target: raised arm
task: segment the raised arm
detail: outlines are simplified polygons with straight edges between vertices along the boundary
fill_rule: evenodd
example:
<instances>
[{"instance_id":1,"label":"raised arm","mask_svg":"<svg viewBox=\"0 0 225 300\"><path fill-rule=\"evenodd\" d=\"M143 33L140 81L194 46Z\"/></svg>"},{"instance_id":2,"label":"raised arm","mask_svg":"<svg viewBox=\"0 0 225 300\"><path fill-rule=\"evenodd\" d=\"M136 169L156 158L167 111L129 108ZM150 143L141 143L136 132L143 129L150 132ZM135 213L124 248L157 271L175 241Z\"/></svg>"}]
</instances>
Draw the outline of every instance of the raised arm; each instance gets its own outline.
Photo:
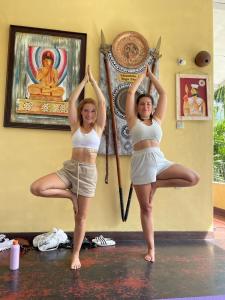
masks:
<instances>
[{"instance_id":1,"label":"raised arm","mask_svg":"<svg viewBox=\"0 0 225 300\"><path fill-rule=\"evenodd\" d=\"M138 88L145 77L146 75L146 69L143 73L139 74L135 81L132 84L129 88L127 94L125 111L126 113L126 118L128 125L129 129L131 129L134 125L136 121L137 117L135 107L136 107L135 98L135 94L138 89Z\"/></svg>"},{"instance_id":2,"label":"raised arm","mask_svg":"<svg viewBox=\"0 0 225 300\"><path fill-rule=\"evenodd\" d=\"M106 120L106 105L105 98L102 92L92 74L90 66L88 66L88 74L89 80L95 92L96 96L98 100L98 107L96 124L98 128L99 128L101 132L100 132L101 134L104 129Z\"/></svg>"},{"instance_id":3,"label":"raised arm","mask_svg":"<svg viewBox=\"0 0 225 300\"><path fill-rule=\"evenodd\" d=\"M77 106L77 101L81 93L89 79L87 72L86 72L85 76L78 86L75 88L71 95L69 99L69 108L68 117L70 125L72 132L75 130L78 125L78 121Z\"/></svg>"},{"instance_id":4,"label":"raised arm","mask_svg":"<svg viewBox=\"0 0 225 300\"><path fill-rule=\"evenodd\" d=\"M159 81L156 77L151 71L149 65L147 68L147 77L149 77L153 84L155 88L159 95L158 102L156 109L153 115L154 118L155 116L157 120L161 121L164 119L166 111L167 105L167 96L165 91L161 85Z\"/></svg>"}]
</instances>

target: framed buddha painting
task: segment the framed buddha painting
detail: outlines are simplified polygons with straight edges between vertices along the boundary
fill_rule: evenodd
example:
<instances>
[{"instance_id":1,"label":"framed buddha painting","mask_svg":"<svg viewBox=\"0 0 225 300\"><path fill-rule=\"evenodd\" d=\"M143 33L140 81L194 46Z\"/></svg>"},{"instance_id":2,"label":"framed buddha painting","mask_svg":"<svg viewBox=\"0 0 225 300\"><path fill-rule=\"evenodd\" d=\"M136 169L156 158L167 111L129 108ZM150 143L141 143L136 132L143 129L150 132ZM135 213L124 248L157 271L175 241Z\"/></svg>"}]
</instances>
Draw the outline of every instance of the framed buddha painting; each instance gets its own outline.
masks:
<instances>
[{"instance_id":1,"label":"framed buddha painting","mask_svg":"<svg viewBox=\"0 0 225 300\"><path fill-rule=\"evenodd\" d=\"M5 103L4 126L11 127L49 129L68 130L68 100L72 91L79 83L84 76L85 72L86 50L86 43L87 35L84 33L71 32L37 28L10 25L9 36L8 63L6 86L6 98ZM84 90L80 97L82 99L84 95Z\"/></svg>"}]
</instances>

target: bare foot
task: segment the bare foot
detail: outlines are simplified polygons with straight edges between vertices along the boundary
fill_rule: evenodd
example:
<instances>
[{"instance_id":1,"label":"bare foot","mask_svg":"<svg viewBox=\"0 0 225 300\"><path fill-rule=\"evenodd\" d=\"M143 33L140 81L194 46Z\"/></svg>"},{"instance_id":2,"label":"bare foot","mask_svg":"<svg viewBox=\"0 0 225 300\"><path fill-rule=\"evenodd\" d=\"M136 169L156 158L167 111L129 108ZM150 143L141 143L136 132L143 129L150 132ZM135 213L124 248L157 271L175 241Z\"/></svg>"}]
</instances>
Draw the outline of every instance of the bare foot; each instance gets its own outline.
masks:
<instances>
[{"instance_id":1,"label":"bare foot","mask_svg":"<svg viewBox=\"0 0 225 300\"><path fill-rule=\"evenodd\" d=\"M155 262L155 254L154 250L149 250L147 254L145 256L145 260L152 263Z\"/></svg>"},{"instance_id":2,"label":"bare foot","mask_svg":"<svg viewBox=\"0 0 225 300\"><path fill-rule=\"evenodd\" d=\"M79 269L81 268L81 264L79 259L80 258L74 255L72 259L71 265L71 269L76 269L74 270Z\"/></svg>"},{"instance_id":3,"label":"bare foot","mask_svg":"<svg viewBox=\"0 0 225 300\"><path fill-rule=\"evenodd\" d=\"M74 194L72 194L72 199L71 200L73 204L75 214L79 213L78 212L78 205L77 196Z\"/></svg>"}]
</instances>

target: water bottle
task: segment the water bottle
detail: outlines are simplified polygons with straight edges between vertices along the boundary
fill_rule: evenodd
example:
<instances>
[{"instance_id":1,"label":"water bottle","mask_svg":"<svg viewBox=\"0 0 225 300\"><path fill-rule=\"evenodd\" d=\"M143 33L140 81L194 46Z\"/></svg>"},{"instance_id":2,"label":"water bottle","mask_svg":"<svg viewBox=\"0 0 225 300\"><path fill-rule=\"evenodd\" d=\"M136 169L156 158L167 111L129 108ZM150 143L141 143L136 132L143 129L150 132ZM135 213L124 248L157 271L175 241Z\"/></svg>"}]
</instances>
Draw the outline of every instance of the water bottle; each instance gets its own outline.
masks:
<instances>
[{"instance_id":1,"label":"water bottle","mask_svg":"<svg viewBox=\"0 0 225 300\"><path fill-rule=\"evenodd\" d=\"M18 240L13 240L13 243L10 249L10 270L15 270L19 269L20 252L20 246L18 242Z\"/></svg>"}]
</instances>

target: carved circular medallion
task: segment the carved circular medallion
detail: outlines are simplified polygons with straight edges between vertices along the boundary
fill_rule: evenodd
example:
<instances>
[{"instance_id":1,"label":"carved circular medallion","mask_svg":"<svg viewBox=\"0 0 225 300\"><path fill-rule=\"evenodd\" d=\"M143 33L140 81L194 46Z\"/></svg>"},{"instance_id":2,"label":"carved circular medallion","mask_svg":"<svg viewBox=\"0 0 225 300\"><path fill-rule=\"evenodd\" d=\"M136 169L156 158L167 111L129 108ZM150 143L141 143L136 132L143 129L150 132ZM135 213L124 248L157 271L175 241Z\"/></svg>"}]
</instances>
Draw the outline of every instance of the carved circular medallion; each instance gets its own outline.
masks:
<instances>
[{"instance_id":1,"label":"carved circular medallion","mask_svg":"<svg viewBox=\"0 0 225 300\"><path fill-rule=\"evenodd\" d=\"M114 40L112 44L112 52L115 59L121 66L128 68L136 68L138 67L145 62L148 57L149 53L149 47L147 42L145 38L140 34L136 32L132 31L127 31L129 32L124 32L118 35Z\"/></svg>"}]
</instances>

